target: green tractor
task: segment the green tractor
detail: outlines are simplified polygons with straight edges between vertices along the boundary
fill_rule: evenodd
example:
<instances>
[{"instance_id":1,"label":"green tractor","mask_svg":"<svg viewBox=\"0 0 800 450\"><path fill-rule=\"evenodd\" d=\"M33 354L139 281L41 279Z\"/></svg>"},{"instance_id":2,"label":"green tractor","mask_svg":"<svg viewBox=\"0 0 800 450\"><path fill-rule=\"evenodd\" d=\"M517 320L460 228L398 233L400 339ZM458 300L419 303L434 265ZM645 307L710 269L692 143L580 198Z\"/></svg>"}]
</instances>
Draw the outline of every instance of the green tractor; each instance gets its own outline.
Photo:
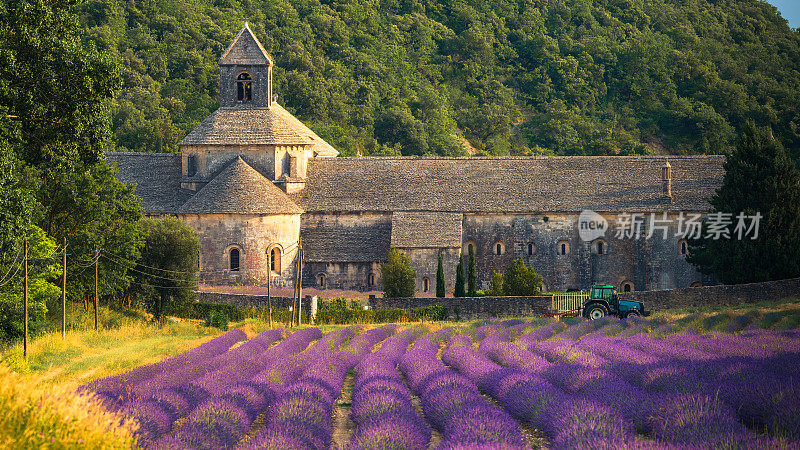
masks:
<instances>
[{"instance_id":1,"label":"green tractor","mask_svg":"<svg viewBox=\"0 0 800 450\"><path fill-rule=\"evenodd\" d=\"M592 286L590 296L583 304L582 311L582 315L590 320L599 319L608 315L613 315L622 318L634 316L648 316L649 312L645 311L643 303L618 299L614 286L604 285L598 285Z\"/></svg>"}]
</instances>

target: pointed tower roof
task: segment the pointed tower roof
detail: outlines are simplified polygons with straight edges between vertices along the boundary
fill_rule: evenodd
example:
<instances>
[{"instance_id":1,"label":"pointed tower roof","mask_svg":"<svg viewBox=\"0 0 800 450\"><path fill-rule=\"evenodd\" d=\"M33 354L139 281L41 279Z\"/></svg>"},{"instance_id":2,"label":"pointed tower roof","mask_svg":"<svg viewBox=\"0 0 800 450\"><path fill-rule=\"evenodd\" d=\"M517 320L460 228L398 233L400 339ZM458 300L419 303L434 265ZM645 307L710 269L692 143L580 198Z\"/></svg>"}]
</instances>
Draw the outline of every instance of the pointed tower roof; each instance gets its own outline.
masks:
<instances>
[{"instance_id":1,"label":"pointed tower roof","mask_svg":"<svg viewBox=\"0 0 800 450\"><path fill-rule=\"evenodd\" d=\"M183 214L300 214L304 211L298 206L280 189L244 161L240 156L236 158L205 186L189 199L177 212Z\"/></svg>"},{"instance_id":2,"label":"pointed tower roof","mask_svg":"<svg viewBox=\"0 0 800 450\"><path fill-rule=\"evenodd\" d=\"M273 65L273 61L262 45L252 32L246 21L243 27L226 51L223 54L219 61L219 65Z\"/></svg>"}]
</instances>

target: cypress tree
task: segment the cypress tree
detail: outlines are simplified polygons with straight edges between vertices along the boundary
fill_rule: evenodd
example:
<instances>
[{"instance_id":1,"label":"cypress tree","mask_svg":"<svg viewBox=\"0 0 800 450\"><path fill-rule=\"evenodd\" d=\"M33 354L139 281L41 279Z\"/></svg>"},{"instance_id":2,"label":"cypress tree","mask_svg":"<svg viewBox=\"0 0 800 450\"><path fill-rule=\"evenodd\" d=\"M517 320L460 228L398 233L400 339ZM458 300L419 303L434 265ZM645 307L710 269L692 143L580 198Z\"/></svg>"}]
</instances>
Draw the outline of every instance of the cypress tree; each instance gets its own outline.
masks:
<instances>
[{"instance_id":1,"label":"cypress tree","mask_svg":"<svg viewBox=\"0 0 800 450\"><path fill-rule=\"evenodd\" d=\"M476 264L474 246L470 245L469 248L469 261L467 283L467 295L470 297L475 297L477 293L476 287L477 283Z\"/></svg>"},{"instance_id":2,"label":"cypress tree","mask_svg":"<svg viewBox=\"0 0 800 450\"><path fill-rule=\"evenodd\" d=\"M445 283L443 267L443 262L441 253L440 252L438 259L437 275L436 284L436 297L441 298L445 298Z\"/></svg>"},{"instance_id":3,"label":"cypress tree","mask_svg":"<svg viewBox=\"0 0 800 450\"><path fill-rule=\"evenodd\" d=\"M724 164L726 172L721 186L710 201L713 212L730 213L732 222L727 228L730 238L713 239L706 236L708 222L704 223L704 235L699 239L690 241L688 261L698 267L701 272L715 275L718 280L726 284L737 284L800 277L800 174L784 147L775 139L768 128L758 128L751 122L746 125L737 147ZM753 232L739 239L737 229L737 215L741 213L751 216L757 213L761 214L757 239L752 239Z\"/></svg>"},{"instance_id":4,"label":"cypress tree","mask_svg":"<svg viewBox=\"0 0 800 450\"><path fill-rule=\"evenodd\" d=\"M459 258L459 262L456 269L456 278L454 292L454 297L465 297L465 281L464 276L463 257L463 253Z\"/></svg>"}]
</instances>

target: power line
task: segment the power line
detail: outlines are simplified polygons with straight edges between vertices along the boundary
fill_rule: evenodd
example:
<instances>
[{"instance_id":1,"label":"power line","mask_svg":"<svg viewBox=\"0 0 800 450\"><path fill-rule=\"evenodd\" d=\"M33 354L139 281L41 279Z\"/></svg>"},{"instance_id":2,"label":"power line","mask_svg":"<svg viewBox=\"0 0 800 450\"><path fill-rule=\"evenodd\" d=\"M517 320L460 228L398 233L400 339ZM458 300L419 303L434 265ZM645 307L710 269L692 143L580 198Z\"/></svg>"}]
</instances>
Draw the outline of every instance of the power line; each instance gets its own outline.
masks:
<instances>
[{"instance_id":1,"label":"power line","mask_svg":"<svg viewBox=\"0 0 800 450\"><path fill-rule=\"evenodd\" d=\"M103 249L102 248L102 252L106 254L128 263L134 266L138 266L143 267L149 269L175 273L188 275L192 275L194 272L190 272L178 270L174 270L166 269L150 266L145 265L128 259L113 253L107 250Z\"/></svg>"},{"instance_id":2,"label":"power line","mask_svg":"<svg viewBox=\"0 0 800 450\"><path fill-rule=\"evenodd\" d=\"M182 283L186 283L186 280L183 280L165 277L144 272L135 268L130 267L126 267L128 270L139 273L143 275L149 276L155 278L170 281ZM100 256L103 256L107 260L113 263L117 264L122 265L122 264L112 259L107 257L105 253L100 252ZM181 272L184 273L186 272Z\"/></svg>"},{"instance_id":3,"label":"power line","mask_svg":"<svg viewBox=\"0 0 800 450\"><path fill-rule=\"evenodd\" d=\"M11 280L8 277L22 252L22 247L15 256L8 271L7 272L0 281L0 286L4 286L8 282Z\"/></svg>"}]
</instances>

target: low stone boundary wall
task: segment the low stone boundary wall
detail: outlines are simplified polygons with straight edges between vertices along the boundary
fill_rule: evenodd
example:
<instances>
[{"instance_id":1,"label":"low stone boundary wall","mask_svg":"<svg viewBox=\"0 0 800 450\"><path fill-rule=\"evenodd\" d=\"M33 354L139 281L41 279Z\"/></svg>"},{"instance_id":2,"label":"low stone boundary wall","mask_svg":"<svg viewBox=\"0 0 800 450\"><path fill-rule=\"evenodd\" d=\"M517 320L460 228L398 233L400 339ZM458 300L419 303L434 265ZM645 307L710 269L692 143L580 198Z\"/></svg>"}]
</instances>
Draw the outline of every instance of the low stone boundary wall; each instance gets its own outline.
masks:
<instances>
[{"instance_id":1,"label":"low stone boundary wall","mask_svg":"<svg viewBox=\"0 0 800 450\"><path fill-rule=\"evenodd\" d=\"M370 297L369 304L372 309L401 308L409 309L437 305L441 305L447 308L447 314L451 320L471 320L485 318L508 316L519 316L545 314L550 312L551 296L534 296L532 297L471 297L449 298L382 298Z\"/></svg>"},{"instance_id":2,"label":"low stone boundary wall","mask_svg":"<svg viewBox=\"0 0 800 450\"><path fill-rule=\"evenodd\" d=\"M721 285L704 287L618 293L621 299L643 302L648 311L658 311L666 309L711 306L733 306L800 296L800 278L768 282L734 285ZM369 296L369 306L373 309L402 308L407 309L438 305L446 307L449 318L453 320L472 320L486 318L509 316L526 316L552 313L551 308L551 296L508 297L414 298L380 298ZM201 292L198 300L202 302L226 304L242 307L267 306L267 297L263 295L233 294ZM292 297L272 297L273 308L288 308L292 303ZM304 296L302 303L302 311L309 311L311 296Z\"/></svg>"},{"instance_id":3,"label":"low stone boundary wall","mask_svg":"<svg viewBox=\"0 0 800 450\"><path fill-rule=\"evenodd\" d=\"M733 285L721 285L704 287L619 293L620 299L644 302L646 310L657 311L666 309L711 306L732 306L755 303L765 301L773 301L791 297L800 297L800 278L767 282Z\"/></svg>"},{"instance_id":4,"label":"low stone boundary wall","mask_svg":"<svg viewBox=\"0 0 800 450\"><path fill-rule=\"evenodd\" d=\"M198 292L198 301L206 303L226 304L236 306L241 308L267 306L267 295L258 295L223 293ZM287 308L292 305L293 298L289 297L271 297L272 308ZM305 297L302 302L302 308L305 312L310 306L310 297Z\"/></svg>"}]
</instances>

